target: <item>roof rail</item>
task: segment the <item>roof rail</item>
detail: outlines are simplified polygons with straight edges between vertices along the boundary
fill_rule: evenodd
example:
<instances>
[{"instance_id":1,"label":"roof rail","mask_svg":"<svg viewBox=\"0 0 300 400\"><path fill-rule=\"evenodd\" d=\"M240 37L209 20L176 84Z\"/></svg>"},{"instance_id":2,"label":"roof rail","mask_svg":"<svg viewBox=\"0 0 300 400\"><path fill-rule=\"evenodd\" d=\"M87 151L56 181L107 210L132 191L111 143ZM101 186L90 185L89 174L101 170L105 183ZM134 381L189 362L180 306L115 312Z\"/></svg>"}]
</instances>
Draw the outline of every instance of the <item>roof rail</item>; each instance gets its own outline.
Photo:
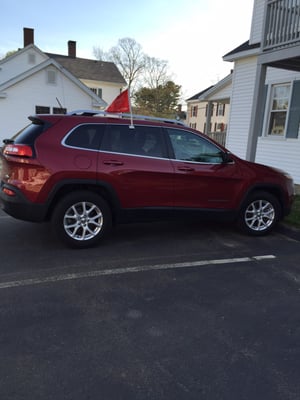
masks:
<instances>
[{"instance_id":1,"label":"roof rail","mask_svg":"<svg viewBox=\"0 0 300 400\"><path fill-rule=\"evenodd\" d=\"M182 121L174 119L170 119L159 117L150 116L134 114L132 115L129 113L109 113L105 111L87 110L73 110L75 111L68 112L67 115L71 115L92 116L103 116L113 118L118 118L122 119L123 118L130 119L131 117L136 120L157 121L168 123L172 124L185 125Z\"/></svg>"}]
</instances>

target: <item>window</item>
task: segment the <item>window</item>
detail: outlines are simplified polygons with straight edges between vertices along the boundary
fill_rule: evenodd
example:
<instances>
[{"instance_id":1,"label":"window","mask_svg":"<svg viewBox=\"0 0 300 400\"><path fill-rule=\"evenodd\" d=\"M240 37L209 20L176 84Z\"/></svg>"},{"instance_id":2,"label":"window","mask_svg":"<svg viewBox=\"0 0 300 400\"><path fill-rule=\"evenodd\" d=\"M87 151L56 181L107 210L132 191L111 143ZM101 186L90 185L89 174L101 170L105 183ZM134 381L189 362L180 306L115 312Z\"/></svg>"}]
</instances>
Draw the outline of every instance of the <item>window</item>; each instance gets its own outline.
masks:
<instances>
[{"instance_id":1,"label":"window","mask_svg":"<svg viewBox=\"0 0 300 400\"><path fill-rule=\"evenodd\" d=\"M270 113L268 125L268 132L267 130L268 135L283 136L285 135L286 122L287 118L287 113L289 105L290 93L290 84L283 84L277 85L272 86L271 91L271 100Z\"/></svg>"},{"instance_id":2,"label":"window","mask_svg":"<svg viewBox=\"0 0 300 400\"><path fill-rule=\"evenodd\" d=\"M65 114L67 113L67 109L65 108L57 107L53 107L53 114Z\"/></svg>"},{"instance_id":3,"label":"window","mask_svg":"<svg viewBox=\"0 0 300 400\"><path fill-rule=\"evenodd\" d=\"M163 158L166 156L161 130L160 128L137 126L132 130L128 125L112 125L105 136L101 149L107 151L126 154L130 154Z\"/></svg>"},{"instance_id":4,"label":"window","mask_svg":"<svg viewBox=\"0 0 300 400\"><path fill-rule=\"evenodd\" d=\"M94 92L98 97L102 98L102 88L90 88L90 90Z\"/></svg>"},{"instance_id":5,"label":"window","mask_svg":"<svg viewBox=\"0 0 300 400\"><path fill-rule=\"evenodd\" d=\"M225 104L223 103L219 103L217 104L217 108L216 115L219 116L224 116L225 112Z\"/></svg>"},{"instance_id":6,"label":"window","mask_svg":"<svg viewBox=\"0 0 300 400\"><path fill-rule=\"evenodd\" d=\"M99 124L84 124L86 125L81 125L75 128L67 137L64 141L64 144L71 147L82 148L94 150L98 150L100 146L100 143L103 137L105 129L105 125Z\"/></svg>"},{"instance_id":7,"label":"window","mask_svg":"<svg viewBox=\"0 0 300 400\"><path fill-rule=\"evenodd\" d=\"M191 106L191 117L197 117L198 111L198 106Z\"/></svg>"},{"instance_id":8,"label":"window","mask_svg":"<svg viewBox=\"0 0 300 400\"><path fill-rule=\"evenodd\" d=\"M56 84L56 71L54 70L47 70L47 83L50 84Z\"/></svg>"},{"instance_id":9,"label":"window","mask_svg":"<svg viewBox=\"0 0 300 400\"><path fill-rule=\"evenodd\" d=\"M36 106L35 109L35 113L38 114L49 114L50 112L50 107L44 106Z\"/></svg>"},{"instance_id":10,"label":"window","mask_svg":"<svg viewBox=\"0 0 300 400\"><path fill-rule=\"evenodd\" d=\"M175 157L177 160L198 162L203 163L208 163L219 164L223 162L222 151L216 146L210 142L199 136L187 131L172 129L168 129L168 133L173 147Z\"/></svg>"},{"instance_id":11,"label":"window","mask_svg":"<svg viewBox=\"0 0 300 400\"><path fill-rule=\"evenodd\" d=\"M35 64L36 62L36 55L33 53L29 53L28 56L28 63L31 64Z\"/></svg>"},{"instance_id":12,"label":"window","mask_svg":"<svg viewBox=\"0 0 300 400\"><path fill-rule=\"evenodd\" d=\"M190 128L195 129L196 131L197 125L196 123L195 123L190 123Z\"/></svg>"}]
</instances>

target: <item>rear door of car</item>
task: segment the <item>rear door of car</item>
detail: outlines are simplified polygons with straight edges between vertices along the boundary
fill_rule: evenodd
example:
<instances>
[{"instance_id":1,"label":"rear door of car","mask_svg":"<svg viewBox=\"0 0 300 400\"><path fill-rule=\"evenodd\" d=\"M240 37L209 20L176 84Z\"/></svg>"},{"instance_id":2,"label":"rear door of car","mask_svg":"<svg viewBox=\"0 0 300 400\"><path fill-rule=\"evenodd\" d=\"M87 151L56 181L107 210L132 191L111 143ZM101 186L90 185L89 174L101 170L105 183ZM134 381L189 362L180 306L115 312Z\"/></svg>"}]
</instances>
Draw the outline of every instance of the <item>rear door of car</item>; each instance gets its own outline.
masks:
<instances>
[{"instance_id":1,"label":"rear door of car","mask_svg":"<svg viewBox=\"0 0 300 400\"><path fill-rule=\"evenodd\" d=\"M133 208L154 207L152 208L171 207L173 204L173 186L172 182L173 178L173 166L167 155L167 150L166 145L161 128L144 125L136 125L133 127L123 124L112 124L108 127L101 146L98 168L98 179L109 183L116 193L121 204L122 208Z\"/></svg>"}]
</instances>

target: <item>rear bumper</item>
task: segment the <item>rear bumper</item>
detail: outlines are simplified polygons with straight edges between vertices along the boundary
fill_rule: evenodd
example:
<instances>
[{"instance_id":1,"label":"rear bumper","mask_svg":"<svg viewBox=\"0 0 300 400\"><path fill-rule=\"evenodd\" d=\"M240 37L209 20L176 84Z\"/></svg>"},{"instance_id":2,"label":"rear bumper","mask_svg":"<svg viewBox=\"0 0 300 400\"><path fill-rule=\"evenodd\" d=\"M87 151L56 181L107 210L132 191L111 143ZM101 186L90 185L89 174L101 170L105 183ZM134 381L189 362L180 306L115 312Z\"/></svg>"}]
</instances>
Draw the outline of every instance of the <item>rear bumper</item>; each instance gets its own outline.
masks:
<instances>
[{"instance_id":1,"label":"rear bumper","mask_svg":"<svg viewBox=\"0 0 300 400\"><path fill-rule=\"evenodd\" d=\"M47 206L43 204L38 204L28 201L20 191L20 190L15 187L5 183L1 182L0 187L0 207L8 214L17 219L34 222L41 222L46 219L47 211ZM14 196L11 196L2 191L4 188L8 189L14 192Z\"/></svg>"}]
</instances>

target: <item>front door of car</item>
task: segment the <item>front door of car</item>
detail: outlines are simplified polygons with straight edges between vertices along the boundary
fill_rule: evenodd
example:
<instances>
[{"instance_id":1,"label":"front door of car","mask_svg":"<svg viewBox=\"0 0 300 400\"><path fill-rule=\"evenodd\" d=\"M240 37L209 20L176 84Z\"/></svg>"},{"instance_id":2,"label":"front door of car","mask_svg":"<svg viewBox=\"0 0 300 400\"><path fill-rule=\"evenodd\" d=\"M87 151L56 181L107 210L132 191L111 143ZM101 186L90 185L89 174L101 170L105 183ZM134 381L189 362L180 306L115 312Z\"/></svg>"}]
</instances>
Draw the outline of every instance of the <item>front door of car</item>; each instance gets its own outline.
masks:
<instances>
[{"instance_id":1,"label":"front door of car","mask_svg":"<svg viewBox=\"0 0 300 400\"><path fill-rule=\"evenodd\" d=\"M164 207L168 207L172 206L172 189L173 167L171 162L168 158L162 131L159 127L136 125L132 128L128 124L108 125L101 147L98 168L98 179L108 183L114 190L123 208Z\"/></svg>"},{"instance_id":2,"label":"front door of car","mask_svg":"<svg viewBox=\"0 0 300 400\"><path fill-rule=\"evenodd\" d=\"M241 182L241 177L234 162L228 163L224 163L223 156L223 152L218 146L201 136L189 131L175 128L173 129L167 129L167 132L173 154L171 155L174 172L174 207L189 207L194 208L217 209L231 208L234 203L234 199Z\"/></svg>"}]
</instances>

